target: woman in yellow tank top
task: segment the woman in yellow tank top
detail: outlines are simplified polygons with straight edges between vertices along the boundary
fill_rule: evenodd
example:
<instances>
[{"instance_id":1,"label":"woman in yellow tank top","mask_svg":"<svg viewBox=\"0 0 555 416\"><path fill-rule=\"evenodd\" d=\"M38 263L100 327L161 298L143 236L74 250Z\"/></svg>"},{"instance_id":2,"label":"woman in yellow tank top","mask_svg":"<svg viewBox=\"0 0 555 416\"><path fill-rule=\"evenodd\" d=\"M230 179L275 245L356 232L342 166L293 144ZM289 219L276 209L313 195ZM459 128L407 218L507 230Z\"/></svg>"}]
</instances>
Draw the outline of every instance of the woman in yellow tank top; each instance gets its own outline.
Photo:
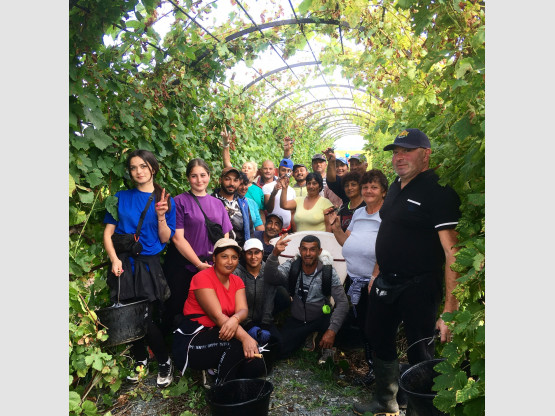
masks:
<instances>
[{"instance_id":1,"label":"woman in yellow tank top","mask_svg":"<svg viewBox=\"0 0 555 416\"><path fill-rule=\"evenodd\" d=\"M320 196L319 194L323 187L323 179L319 173L315 172L307 174L306 183L307 195L303 197L298 197L293 200L286 200L287 192L281 192L280 205L282 209L294 210L293 220L296 225L296 231L326 231L331 232L331 228L325 224L324 210L334 205L326 198ZM282 187L285 189L289 186L289 177L280 179Z\"/></svg>"}]
</instances>

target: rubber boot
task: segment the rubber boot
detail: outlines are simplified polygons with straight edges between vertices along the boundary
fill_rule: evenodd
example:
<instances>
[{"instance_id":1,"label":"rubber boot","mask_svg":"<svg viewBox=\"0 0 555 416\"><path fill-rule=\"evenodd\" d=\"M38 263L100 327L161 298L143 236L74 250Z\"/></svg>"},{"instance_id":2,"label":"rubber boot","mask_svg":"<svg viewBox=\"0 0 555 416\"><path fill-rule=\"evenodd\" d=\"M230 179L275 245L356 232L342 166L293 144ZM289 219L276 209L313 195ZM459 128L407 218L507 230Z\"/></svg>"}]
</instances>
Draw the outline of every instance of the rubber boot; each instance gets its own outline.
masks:
<instances>
[{"instance_id":1,"label":"rubber boot","mask_svg":"<svg viewBox=\"0 0 555 416\"><path fill-rule=\"evenodd\" d=\"M398 360L388 361L381 360L374 355L374 370L376 378L375 383L375 393L371 402L367 404L359 403L354 404L353 408L353 412L358 415L362 415L366 412L371 412L376 416L399 416L399 408L396 400L396 396L399 388L398 384L399 378L399 364Z\"/></svg>"}]
</instances>

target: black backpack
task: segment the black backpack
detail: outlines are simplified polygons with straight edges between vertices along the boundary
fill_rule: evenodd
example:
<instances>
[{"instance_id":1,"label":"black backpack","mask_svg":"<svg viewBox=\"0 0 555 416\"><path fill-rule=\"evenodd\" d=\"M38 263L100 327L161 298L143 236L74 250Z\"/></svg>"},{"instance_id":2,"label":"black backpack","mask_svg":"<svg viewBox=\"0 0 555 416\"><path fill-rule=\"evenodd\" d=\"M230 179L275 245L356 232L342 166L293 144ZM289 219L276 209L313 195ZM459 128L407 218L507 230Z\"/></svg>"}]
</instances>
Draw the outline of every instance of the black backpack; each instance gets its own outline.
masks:
<instances>
[{"instance_id":1,"label":"black backpack","mask_svg":"<svg viewBox=\"0 0 555 416\"><path fill-rule=\"evenodd\" d=\"M291 267L289 271L288 284L288 288L290 296L293 297L295 293L296 285L298 279L300 275L301 269L301 258L299 257L292 262ZM327 299L331 295L332 277L332 265L323 265L322 270L322 292Z\"/></svg>"}]
</instances>

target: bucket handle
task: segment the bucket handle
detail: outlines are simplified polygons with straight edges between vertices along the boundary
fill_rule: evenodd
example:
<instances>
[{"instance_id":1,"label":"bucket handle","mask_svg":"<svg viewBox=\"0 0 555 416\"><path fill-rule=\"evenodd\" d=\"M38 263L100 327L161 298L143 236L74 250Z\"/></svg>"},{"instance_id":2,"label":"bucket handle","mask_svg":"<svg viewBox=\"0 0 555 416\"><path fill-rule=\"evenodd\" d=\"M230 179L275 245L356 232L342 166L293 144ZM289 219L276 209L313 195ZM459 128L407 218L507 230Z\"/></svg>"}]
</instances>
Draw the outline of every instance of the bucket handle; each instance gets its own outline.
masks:
<instances>
[{"instance_id":1,"label":"bucket handle","mask_svg":"<svg viewBox=\"0 0 555 416\"><path fill-rule=\"evenodd\" d=\"M244 357L231 367L227 373L217 385L222 385L225 381L225 380L233 368L242 362L247 359ZM264 380L266 381L268 374L266 363L263 354L261 358L263 360L265 373L264 374ZM264 388L264 384L263 384L255 399L256 400L258 400ZM267 345L266 343L263 347L258 346L260 352L265 351L269 351L268 349L264 349Z\"/></svg>"},{"instance_id":2,"label":"bucket handle","mask_svg":"<svg viewBox=\"0 0 555 416\"><path fill-rule=\"evenodd\" d=\"M435 339L439 337L440 333L439 329L435 329L434 333L435 334L430 337L426 337L419 340L413 343L409 346L407 347L406 351L407 351L412 347L420 342L427 340L430 340L427 345L431 345L434 341Z\"/></svg>"}]
</instances>

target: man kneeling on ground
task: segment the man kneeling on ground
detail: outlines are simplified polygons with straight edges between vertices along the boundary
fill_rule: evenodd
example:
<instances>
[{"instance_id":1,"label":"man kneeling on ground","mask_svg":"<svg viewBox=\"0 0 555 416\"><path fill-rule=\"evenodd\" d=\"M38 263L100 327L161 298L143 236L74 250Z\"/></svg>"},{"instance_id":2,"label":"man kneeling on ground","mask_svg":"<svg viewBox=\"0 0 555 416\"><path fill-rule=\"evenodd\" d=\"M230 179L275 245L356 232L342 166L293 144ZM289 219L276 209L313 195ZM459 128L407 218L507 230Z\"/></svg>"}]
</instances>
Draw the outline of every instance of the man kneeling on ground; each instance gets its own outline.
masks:
<instances>
[{"instance_id":1,"label":"man kneeling on ground","mask_svg":"<svg viewBox=\"0 0 555 416\"><path fill-rule=\"evenodd\" d=\"M298 256L279 265L278 257L285 249L289 241L283 234L276 243L272 253L268 258L264 272L265 280L268 284L286 286L292 298L291 314L281 329L283 344L280 358L286 358L302 346L308 335L315 333L312 342L316 339L317 333L323 334L318 346L322 348L322 355L318 363L324 363L328 357L333 359L335 350L334 346L335 338L348 312L348 301L339 277L332 265L333 260L329 254L322 251L319 239L313 235L307 235L301 241ZM330 303L330 295L336 304L332 311Z\"/></svg>"}]
</instances>

